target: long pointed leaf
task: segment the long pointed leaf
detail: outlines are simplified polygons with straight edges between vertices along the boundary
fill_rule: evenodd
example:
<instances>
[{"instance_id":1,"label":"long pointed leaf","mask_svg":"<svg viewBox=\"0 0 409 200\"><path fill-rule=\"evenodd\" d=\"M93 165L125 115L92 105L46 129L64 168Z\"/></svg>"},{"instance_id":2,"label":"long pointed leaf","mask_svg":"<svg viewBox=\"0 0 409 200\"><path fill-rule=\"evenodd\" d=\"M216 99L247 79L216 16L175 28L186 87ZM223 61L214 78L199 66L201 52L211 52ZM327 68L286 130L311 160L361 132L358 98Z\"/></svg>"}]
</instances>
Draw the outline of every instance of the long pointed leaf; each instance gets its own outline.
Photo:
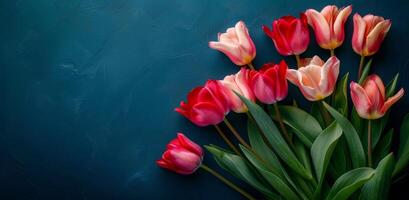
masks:
<instances>
[{"instance_id":1,"label":"long pointed leaf","mask_svg":"<svg viewBox=\"0 0 409 200\"><path fill-rule=\"evenodd\" d=\"M311 147L312 143L322 130L322 129L319 123L313 116L301 109L293 106L279 106L279 110L284 123L293 129L296 135L307 147ZM271 111L272 117L278 117L273 108Z\"/></svg>"},{"instance_id":2,"label":"long pointed leaf","mask_svg":"<svg viewBox=\"0 0 409 200\"><path fill-rule=\"evenodd\" d=\"M387 156L382 160L381 160L379 164L375 170L375 174L363 187L361 191L361 198L359 199L366 200L380 200L387 199L388 194L391 183L392 174L394 169L394 161L392 153L391 153Z\"/></svg>"},{"instance_id":3,"label":"long pointed leaf","mask_svg":"<svg viewBox=\"0 0 409 200\"><path fill-rule=\"evenodd\" d=\"M360 140L359 136L355 129L349 121L341 114L329 105L324 102L325 107L334 118L341 127L343 130L351 155L352 162L354 168L361 167L365 166L366 162L366 159L362 144Z\"/></svg>"},{"instance_id":4,"label":"long pointed leaf","mask_svg":"<svg viewBox=\"0 0 409 200\"><path fill-rule=\"evenodd\" d=\"M261 107L236 93L240 98L246 105L252 118L254 119L259 129L264 135L274 150L281 159L292 169L296 172L303 177L307 179L312 179L312 175L308 172L300 162L290 148L274 124L269 116Z\"/></svg>"},{"instance_id":5,"label":"long pointed leaf","mask_svg":"<svg viewBox=\"0 0 409 200\"><path fill-rule=\"evenodd\" d=\"M315 170L318 180L318 186L316 192L317 196L320 192L321 186L324 180L325 173L333 151L338 141L342 134L342 130L339 125L334 121L330 126L325 129L317 138L314 142L311 148L311 155Z\"/></svg>"},{"instance_id":6,"label":"long pointed leaf","mask_svg":"<svg viewBox=\"0 0 409 200\"><path fill-rule=\"evenodd\" d=\"M409 161L409 114L407 114L403 119L400 131L400 140L398 158L394 172L393 171L394 176L397 174L408 165Z\"/></svg>"},{"instance_id":7,"label":"long pointed leaf","mask_svg":"<svg viewBox=\"0 0 409 200\"><path fill-rule=\"evenodd\" d=\"M374 170L370 168L364 167L362 168L357 168L350 171L346 173L336 180L334 184L328 194L326 198L328 200L343 200L347 199L356 191L370 179L371 179L374 174Z\"/></svg>"}]
</instances>

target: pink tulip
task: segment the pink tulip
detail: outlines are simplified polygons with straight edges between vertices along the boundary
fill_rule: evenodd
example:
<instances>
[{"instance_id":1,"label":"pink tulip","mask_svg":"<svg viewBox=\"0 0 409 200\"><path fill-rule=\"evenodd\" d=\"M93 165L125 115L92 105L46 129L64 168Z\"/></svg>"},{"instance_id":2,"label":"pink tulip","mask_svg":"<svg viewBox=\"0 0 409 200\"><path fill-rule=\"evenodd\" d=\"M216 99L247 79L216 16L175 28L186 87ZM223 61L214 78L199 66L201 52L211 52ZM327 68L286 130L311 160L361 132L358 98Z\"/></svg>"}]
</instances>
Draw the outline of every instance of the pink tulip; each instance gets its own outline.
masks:
<instances>
[{"instance_id":1,"label":"pink tulip","mask_svg":"<svg viewBox=\"0 0 409 200\"><path fill-rule=\"evenodd\" d=\"M156 162L160 167L165 168L180 174L186 175L194 173L201 165L203 159L204 153L201 147L189 139L181 133L177 133L177 138L173 140L167 145L167 149L163 154L161 159Z\"/></svg>"},{"instance_id":2,"label":"pink tulip","mask_svg":"<svg viewBox=\"0 0 409 200\"><path fill-rule=\"evenodd\" d=\"M203 126L214 125L218 124L223 120L225 116L229 111L229 105L228 100L225 93L224 88L219 81L210 80L203 86L197 87L191 91L188 95L187 101L186 103L182 101L179 108L176 108L175 111L181 114L187 118L195 124L199 126Z\"/></svg>"},{"instance_id":3,"label":"pink tulip","mask_svg":"<svg viewBox=\"0 0 409 200\"><path fill-rule=\"evenodd\" d=\"M262 28L266 35L270 37L273 41L276 48L279 53L284 56L293 55L299 55L303 53L307 49L310 39L309 31L308 26L306 15L302 12L299 19L292 16L285 16L281 18L274 21L272 25L274 29L271 31L268 27L263 25Z\"/></svg>"},{"instance_id":4,"label":"pink tulip","mask_svg":"<svg viewBox=\"0 0 409 200\"><path fill-rule=\"evenodd\" d=\"M275 64L271 63L265 64L259 71L251 70L251 86L252 90L259 101L266 104L272 104L282 100L287 96L288 90L288 85L286 79L286 75L288 66L283 60L279 64Z\"/></svg>"},{"instance_id":5,"label":"pink tulip","mask_svg":"<svg viewBox=\"0 0 409 200\"><path fill-rule=\"evenodd\" d=\"M234 91L252 101L256 101L253 93L250 88L250 70L247 69L243 67L238 73L234 75L230 75L226 76L223 80L221 80L222 85L225 86L227 98L230 104L230 108L235 112L238 113L242 113L247 112L247 108L243 102L240 99L233 91Z\"/></svg>"},{"instance_id":6,"label":"pink tulip","mask_svg":"<svg viewBox=\"0 0 409 200\"><path fill-rule=\"evenodd\" d=\"M294 84L298 86L304 96L310 101L317 101L323 99L332 94L335 87L339 72L340 61L334 56L330 57L325 63L317 56L315 56L311 59L305 59L302 61L303 65L298 70L290 69L287 72L287 79Z\"/></svg>"},{"instance_id":7,"label":"pink tulip","mask_svg":"<svg viewBox=\"0 0 409 200\"><path fill-rule=\"evenodd\" d=\"M316 41L322 48L327 49L334 49L338 47L343 43L345 35L344 30L344 25L348 17L352 11L352 6L348 6L344 8L339 9L334 5L330 5L323 8L321 12L319 12L313 9L308 9L305 13L308 19L308 22L312 27L315 33Z\"/></svg>"},{"instance_id":8,"label":"pink tulip","mask_svg":"<svg viewBox=\"0 0 409 200\"><path fill-rule=\"evenodd\" d=\"M377 119L383 116L389 108L401 98L404 94L404 90L402 87L394 96L387 98L385 95L385 87L380 77L376 75L371 75L367 77L362 86L354 82L351 82L350 87L352 100L354 104L356 110L360 117L367 119Z\"/></svg>"},{"instance_id":9,"label":"pink tulip","mask_svg":"<svg viewBox=\"0 0 409 200\"><path fill-rule=\"evenodd\" d=\"M383 17L371 15L367 15L362 18L359 14L355 14L353 18L354 24L354 29L352 41L352 47L356 53L362 56L369 56L375 54L379 50L380 46L389 30L391 26L391 20L385 20Z\"/></svg>"},{"instance_id":10,"label":"pink tulip","mask_svg":"<svg viewBox=\"0 0 409 200\"><path fill-rule=\"evenodd\" d=\"M218 42L213 41L209 42L209 47L220 51L227 55L233 63L239 66L247 65L247 64L251 63L256 55L256 49L254 44L248 32L248 29L243 21L239 21L234 28L228 28L226 33L219 33L218 38Z\"/></svg>"}]
</instances>

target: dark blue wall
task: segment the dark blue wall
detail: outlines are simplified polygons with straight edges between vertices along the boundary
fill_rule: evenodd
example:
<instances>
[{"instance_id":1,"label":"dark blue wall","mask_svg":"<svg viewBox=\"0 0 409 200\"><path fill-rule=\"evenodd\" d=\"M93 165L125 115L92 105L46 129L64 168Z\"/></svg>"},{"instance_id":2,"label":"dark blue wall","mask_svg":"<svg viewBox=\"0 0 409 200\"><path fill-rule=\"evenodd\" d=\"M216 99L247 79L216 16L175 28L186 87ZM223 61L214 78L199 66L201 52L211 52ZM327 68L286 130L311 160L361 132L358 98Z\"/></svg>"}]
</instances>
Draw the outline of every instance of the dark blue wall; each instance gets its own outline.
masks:
<instances>
[{"instance_id":1,"label":"dark blue wall","mask_svg":"<svg viewBox=\"0 0 409 200\"><path fill-rule=\"evenodd\" d=\"M239 20L243 20L247 23L258 50L254 65L259 66L268 61L278 62L281 58L260 28L262 24L270 24L274 18L289 14L295 15L308 8L320 9L328 4L349 5L344 1L309 1L267 0L263 1L245 0L241 1L133 0L12 0L0 1L0 71L0 199L217 199L237 199L242 197L203 171L186 178L158 168L155 164L168 142L179 130L201 144L213 143L223 145L221 141L212 128L199 129L173 111L190 89L210 78L219 79L238 70L225 56L207 47L208 41L216 39L216 35ZM404 1L374 1L353 1L353 12L364 14L371 12L392 19L392 28L374 61L374 69L388 82L397 71L401 73L400 85L409 89L408 70L409 46L409 4ZM336 53L342 61L341 68L342 73L350 71L355 78L359 57L351 50L352 16L347 23L347 37L345 43ZM404 114L409 111L409 98L405 98L394 107L394 126L398 124ZM318 48L314 39L305 56L318 54L326 58L329 53ZM209 155L204 161L216 167ZM294 64L293 58L286 58L290 64ZM404 181L395 186L404 188ZM298 93L289 95L301 99ZM394 193L404 192L397 188Z\"/></svg>"}]
</instances>

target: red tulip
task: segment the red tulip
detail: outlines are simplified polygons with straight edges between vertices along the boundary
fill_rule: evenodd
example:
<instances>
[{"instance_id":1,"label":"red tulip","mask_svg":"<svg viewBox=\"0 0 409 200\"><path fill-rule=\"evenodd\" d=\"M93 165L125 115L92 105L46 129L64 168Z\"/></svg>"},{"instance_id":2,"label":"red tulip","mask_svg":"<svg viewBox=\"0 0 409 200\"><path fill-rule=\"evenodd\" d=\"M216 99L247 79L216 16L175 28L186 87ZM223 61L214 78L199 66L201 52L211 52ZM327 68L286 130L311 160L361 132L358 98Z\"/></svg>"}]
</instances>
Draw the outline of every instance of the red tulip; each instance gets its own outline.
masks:
<instances>
[{"instance_id":1,"label":"red tulip","mask_svg":"<svg viewBox=\"0 0 409 200\"><path fill-rule=\"evenodd\" d=\"M213 80L208 80L204 86L200 86L195 88L188 94L187 103L183 102L180 103L180 107L174 110L187 118L195 124L199 126L215 125L220 123L228 112L229 110L229 104L225 94L225 90L221 83L217 81Z\"/></svg>"},{"instance_id":2,"label":"red tulip","mask_svg":"<svg viewBox=\"0 0 409 200\"><path fill-rule=\"evenodd\" d=\"M173 140L167 145L167 149L163 154L161 159L156 162L160 167L165 168L180 174L186 175L194 173L201 165L203 159L204 153L201 147L189 139L181 133L177 133L177 138Z\"/></svg>"},{"instance_id":3,"label":"red tulip","mask_svg":"<svg viewBox=\"0 0 409 200\"><path fill-rule=\"evenodd\" d=\"M239 21L234 28L228 28L226 33L219 33L218 38L218 42L213 41L209 42L209 47L220 51L227 55L233 63L239 66L247 65L247 64L251 63L256 55L256 49L254 44L249 34L246 26L243 21Z\"/></svg>"},{"instance_id":4,"label":"red tulip","mask_svg":"<svg viewBox=\"0 0 409 200\"><path fill-rule=\"evenodd\" d=\"M251 87L254 94L260 102L267 104L272 104L279 101L283 100L287 96L288 90L288 86L286 78L286 74L288 66L283 60L279 64L275 64L271 63L266 64L258 71L251 71Z\"/></svg>"},{"instance_id":5,"label":"red tulip","mask_svg":"<svg viewBox=\"0 0 409 200\"><path fill-rule=\"evenodd\" d=\"M367 77L362 86L354 82L351 82L350 87L352 100L354 104L356 110L360 117L367 119L377 119L383 116L389 108L401 98L404 94L404 90L402 87L394 96L387 98L385 95L385 87L380 77L376 75L371 75Z\"/></svg>"},{"instance_id":6,"label":"red tulip","mask_svg":"<svg viewBox=\"0 0 409 200\"><path fill-rule=\"evenodd\" d=\"M379 50L380 46L389 30L391 26L391 20L384 20L383 17L371 15L367 15L362 18L359 14L355 14L353 18L354 22L354 30L353 34L352 43L353 48L356 53L362 56L369 56L375 54Z\"/></svg>"},{"instance_id":7,"label":"red tulip","mask_svg":"<svg viewBox=\"0 0 409 200\"><path fill-rule=\"evenodd\" d=\"M230 108L235 112L238 113L242 113L247 112L247 108L243 102L240 99L233 91L234 91L252 101L256 101L253 93L250 87L250 70L243 67L237 74L227 76L220 82L225 86L227 98L230 104Z\"/></svg>"},{"instance_id":8,"label":"red tulip","mask_svg":"<svg viewBox=\"0 0 409 200\"><path fill-rule=\"evenodd\" d=\"M345 35L344 30L344 25L348 17L352 11L352 6L348 6L344 8L338 9L335 5L330 5L323 8L321 12L319 12L313 9L308 9L305 13L308 19L308 22L312 27L314 29L316 40L320 47L326 49L334 49L338 47L343 43Z\"/></svg>"},{"instance_id":9,"label":"red tulip","mask_svg":"<svg viewBox=\"0 0 409 200\"><path fill-rule=\"evenodd\" d=\"M306 15L303 13L300 14L300 20L292 16L285 16L279 19L274 21L272 25L273 29L272 32L268 27L263 25L262 28L266 35L270 37L273 41L276 48L279 53L284 56L293 55L299 55L303 53L307 49L310 39L308 25Z\"/></svg>"},{"instance_id":10,"label":"red tulip","mask_svg":"<svg viewBox=\"0 0 409 200\"><path fill-rule=\"evenodd\" d=\"M298 70L290 69L287 72L287 79L294 84L299 87L302 93L308 100L313 101L317 101L323 99L332 94L335 87L339 72L340 61L334 56L330 57L325 63L317 56L315 56L311 59L304 59L302 62L302 66Z\"/></svg>"}]
</instances>

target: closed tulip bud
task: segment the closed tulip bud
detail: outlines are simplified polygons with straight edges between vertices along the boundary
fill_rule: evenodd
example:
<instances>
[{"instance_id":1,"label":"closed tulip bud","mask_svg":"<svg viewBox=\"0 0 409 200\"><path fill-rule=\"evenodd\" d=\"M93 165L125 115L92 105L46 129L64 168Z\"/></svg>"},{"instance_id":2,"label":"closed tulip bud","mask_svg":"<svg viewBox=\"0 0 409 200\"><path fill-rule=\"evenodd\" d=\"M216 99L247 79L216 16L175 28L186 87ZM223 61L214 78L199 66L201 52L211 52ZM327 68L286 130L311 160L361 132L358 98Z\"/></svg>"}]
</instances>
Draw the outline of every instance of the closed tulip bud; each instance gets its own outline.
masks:
<instances>
[{"instance_id":1,"label":"closed tulip bud","mask_svg":"<svg viewBox=\"0 0 409 200\"><path fill-rule=\"evenodd\" d=\"M266 104L272 104L282 100L287 96L288 90L288 86L286 78L287 68L288 68L287 64L282 60L279 64L275 64L271 63L266 64L258 71L251 71L251 87L254 94L259 101Z\"/></svg>"},{"instance_id":2,"label":"closed tulip bud","mask_svg":"<svg viewBox=\"0 0 409 200\"><path fill-rule=\"evenodd\" d=\"M182 101L179 107L174 110L187 118L195 124L199 126L215 125L220 123L228 112L229 110L229 104L225 92L224 88L219 81L211 80L208 80L204 86L197 87L191 91L188 95L186 103Z\"/></svg>"},{"instance_id":3,"label":"closed tulip bud","mask_svg":"<svg viewBox=\"0 0 409 200\"><path fill-rule=\"evenodd\" d=\"M248 111L247 107L245 105L240 99L233 91L252 101L256 101L253 92L251 91L250 84L250 70L247 69L243 67L237 74L233 75L226 76L221 82L225 88L226 90L226 95L230 105L230 107L234 112L239 113L243 113Z\"/></svg>"},{"instance_id":4,"label":"closed tulip bud","mask_svg":"<svg viewBox=\"0 0 409 200\"><path fill-rule=\"evenodd\" d=\"M362 18L359 14L355 14L353 18L354 24L354 29L352 41L352 47L356 53L362 56L369 56L375 54L379 49L391 26L391 20L385 20L383 17L371 15L367 15Z\"/></svg>"},{"instance_id":5,"label":"closed tulip bud","mask_svg":"<svg viewBox=\"0 0 409 200\"><path fill-rule=\"evenodd\" d=\"M277 50L280 54L284 56L295 55L299 55L303 53L307 49L310 39L308 25L306 15L302 12L299 19L292 16L285 16L279 19L274 21L272 24L273 29L271 30L266 26L263 25L262 29L265 33L268 36L272 39Z\"/></svg>"},{"instance_id":6,"label":"closed tulip bud","mask_svg":"<svg viewBox=\"0 0 409 200\"><path fill-rule=\"evenodd\" d=\"M287 72L287 79L294 84L298 86L305 98L311 101L317 101L323 99L332 94L335 87L339 72L340 61L334 56L330 57L325 63L317 56L315 56L311 59L305 59L302 61L303 65L298 70L290 69Z\"/></svg>"},{"instance_id":7,"label":"closed tulip bud","mask_svg":"<svg viewBox=\"0 0 409 200\"><path fill-rule=\"evenodd\" d=\"M356 110L360 117L367 119L377 119L382 117L392 105L398 101L404 94L404 88L400 89L395 95L389 98L385 96L385 87L380 77L376 75L369 75L365 80L362 86L355 82L351 82L350 89L352 100Z\"/></svg>"},{"instance_id":8,"label":"closed tulip bud","mask_svg":"<svg viewBox=\"0 0 409 200\"><path fill-rule=\"evenodd\" d=\"M225 33L219 33L218 38L218 42L213 41L209 42L209 47L213 49L219 50L229 57L232 62L237 65L240 66L246 65L252 62L252 61L256 55L256 49L254 44L249 34L247 27L243 21L239 21L234 28L228 28Z\"/></svg>"},{"instance_id":9,"label":"closed tulip bud","mask_svg":"<svg viewBox=\"0 0 409 200\"><path fill-rule=\"evenodd\" d=\"M348 17L352 11L352 6L348 6L344 8L339 9L334 5L330 5L323 8L321 12L319 12L313 9L308 9L305 13L307 16L308 22L312 27L315 33L316 40L320 47L326 49L334 49L338 47L343 43L345 35L344 30L344 25Z\"/></svg>"},{"instance_id":10,"label":"closed tulip bud","mask_svg":"<svg viewBox=\"0 0 409 200\"><path fill-rule=\"evenodd\" d=\"M165 168L180 174L186 175L194 173L201 165L203 159L204 153L201 147L189 139L181 133L177 133L177 138L173 140L167 145L167 149L163 154L161 159L156 162L160 167Z\"/></svg>"}]
</instances>

